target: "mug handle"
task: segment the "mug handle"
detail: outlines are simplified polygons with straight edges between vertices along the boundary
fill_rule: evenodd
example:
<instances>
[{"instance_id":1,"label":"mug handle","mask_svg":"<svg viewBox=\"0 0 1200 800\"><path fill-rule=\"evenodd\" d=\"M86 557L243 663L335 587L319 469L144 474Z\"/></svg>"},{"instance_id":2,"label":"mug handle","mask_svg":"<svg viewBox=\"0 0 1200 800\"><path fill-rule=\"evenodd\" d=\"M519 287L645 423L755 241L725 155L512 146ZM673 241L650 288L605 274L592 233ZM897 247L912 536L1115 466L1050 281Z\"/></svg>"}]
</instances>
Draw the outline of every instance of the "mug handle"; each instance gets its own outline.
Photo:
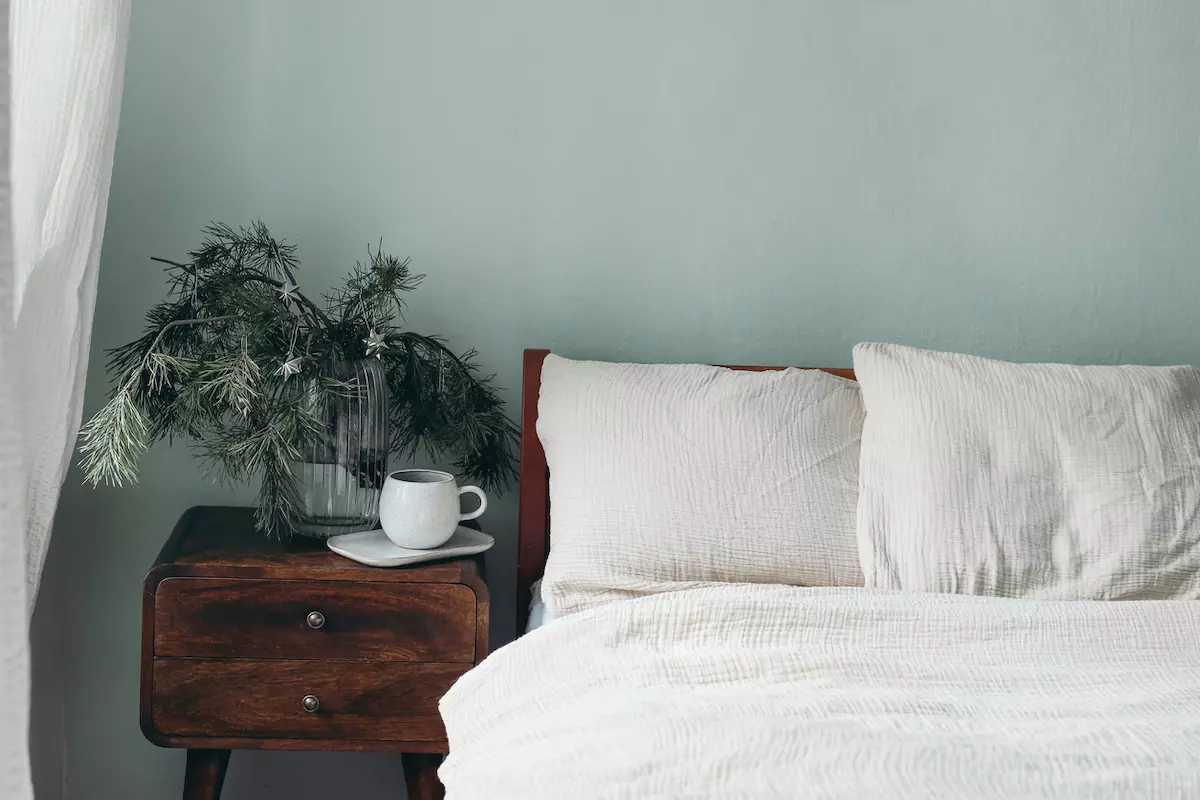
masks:
<instances>
[{"instance_id":1,"label":"mug handle","mask_svg":"<svg viewBox=\"0 0 1200 800\"><path fill-rule=\"evenodd\" d=\"M483 490L476 486L468 485L459 488L458 492L460 496L465 493L473 493L477 495L479 499L479 504L478 508L471 512L465 513L460 515L459 521L464 521L476 519L486 511L487 507L487 500Z\"/></svg>"}]
</instances>

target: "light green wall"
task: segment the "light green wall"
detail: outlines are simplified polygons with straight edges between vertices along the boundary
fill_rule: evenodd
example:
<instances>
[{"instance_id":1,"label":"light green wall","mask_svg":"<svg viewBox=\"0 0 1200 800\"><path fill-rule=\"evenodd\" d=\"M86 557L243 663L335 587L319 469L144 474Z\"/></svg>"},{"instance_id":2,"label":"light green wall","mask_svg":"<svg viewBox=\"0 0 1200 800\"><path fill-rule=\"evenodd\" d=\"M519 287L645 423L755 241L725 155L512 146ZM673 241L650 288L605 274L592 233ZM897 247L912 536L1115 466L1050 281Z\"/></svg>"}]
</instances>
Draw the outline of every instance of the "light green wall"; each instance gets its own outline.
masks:
<instances>
[{"instance_id":1,"label":"light green wall","mask_svg":"<svg viewBox=\"0 0 1200 800\"><path fill-rule=\"evenodd\" d=\"M1200 5L1190 0L1033 0L999 3L980 0L504 0L141 0L136 4L96 318L88 411L103 395L100 351L131 338L164 286L147 256L184 254L209 219L243 222L257 216L302 247L304 289L322 289L379 238L429 274L408 315L414 329L446 334L457 347L477 346L504 386L517 387L521 348L550 345L566 355L620 359L845 365L857 340L882 339L1030 360L1190 362L1200 350L1191 308L1200 296L1200 80ZM68 485L57 527L63 575L68 786L72 800L177 797L183 757L146 744L136 727L140 580L178 513L195 502L250 498L204 484L184 449L156 448L137 489L91 491ZM234 756L228 800L394 797L397 759L370 755L247 754ZM492 566L499 603L511 596L515 503L509 499L483 519L501 538Z\"/></svg>"}]
</instances>

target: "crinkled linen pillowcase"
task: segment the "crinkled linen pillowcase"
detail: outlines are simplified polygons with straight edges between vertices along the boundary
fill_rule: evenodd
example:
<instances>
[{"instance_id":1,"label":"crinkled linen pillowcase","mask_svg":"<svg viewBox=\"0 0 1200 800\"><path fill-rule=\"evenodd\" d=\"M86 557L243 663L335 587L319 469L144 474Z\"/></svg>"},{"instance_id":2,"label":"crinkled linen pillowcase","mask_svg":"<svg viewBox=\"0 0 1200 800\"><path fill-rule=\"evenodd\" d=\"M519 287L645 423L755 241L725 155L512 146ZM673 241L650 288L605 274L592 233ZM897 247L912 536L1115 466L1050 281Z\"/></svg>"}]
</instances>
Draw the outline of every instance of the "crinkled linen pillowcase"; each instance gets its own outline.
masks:
<instances>
[{"instance_id":1,"label":"crinkled linen pillowcase","mask_svg":"<svg viewBox=\"0 0 1200 800\"><path fill-rule=\"evenodd\" d=\"M857 384L822 372L792 369L757 373L698 365L648 365L574 361L549 354L543 365L537 429L545 450L550 475L552 544L541 591L551 616L558 617L614 600L680 589L710 580L850 587L863 583L854 536L859 442L864 414Z\"/></svg>"},{"instance_id":2,"label":"crinkled linen pillowcase","mask_svg":"<svg viewBox=\"0 0 1200 800\"><path fill-rule=\"evenodd\" d=\"M854 366L868 414L862 440L858 535L866 585L876 588L1056 599L1195 599L1200 597L1200 375L1194 367L1076 366L1056 364L1017 364L893 345L861 344L854 349Z\"/></svg>"},{"instance_id":3,"label":"crinkled linen pillowcase","mask_svg":"<svg viewBox=\"0 0 1200 800\"><path fill-rule=\"evenodd\" d=\"M862 344L853 351L858 384L816 371L743 372L697 365L644 365L573 361L548 355L543 368L538 427L551 475L551 550L541 591L555 617L614 600L682 588L704 581L739 581L821 586L859 586L876 588L1066 599L1200 598L1200 373L1189 367L1100 367L1009 363L893 345Z\"/></svg>"}]
</instances>

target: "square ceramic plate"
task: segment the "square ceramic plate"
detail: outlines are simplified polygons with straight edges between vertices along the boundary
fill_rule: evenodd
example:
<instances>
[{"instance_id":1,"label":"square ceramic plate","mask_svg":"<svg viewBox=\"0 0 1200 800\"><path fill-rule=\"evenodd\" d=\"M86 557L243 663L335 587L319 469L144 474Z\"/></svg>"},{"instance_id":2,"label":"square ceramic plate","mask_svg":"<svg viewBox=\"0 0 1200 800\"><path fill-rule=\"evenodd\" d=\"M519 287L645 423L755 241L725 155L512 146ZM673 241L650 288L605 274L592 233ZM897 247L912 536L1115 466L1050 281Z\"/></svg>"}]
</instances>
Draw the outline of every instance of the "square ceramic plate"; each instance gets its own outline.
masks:
<instances>
[{"instance_id":1,"label":"square ceramic plate","mask_svg":"<svg viewBox=\"0 0 1200 800\"><path fill-rule=\"evenodd\" d=\"M327 540L327 546L333 552L368 566L383 567L396 567L434 560L471 555L487 551L494 543L494 538L487 534L460 525L449 540L440 547L427 550L408 549L397 546L388 539L382 529L346 534L332 537Z\"/></svg>"}]
</instances>

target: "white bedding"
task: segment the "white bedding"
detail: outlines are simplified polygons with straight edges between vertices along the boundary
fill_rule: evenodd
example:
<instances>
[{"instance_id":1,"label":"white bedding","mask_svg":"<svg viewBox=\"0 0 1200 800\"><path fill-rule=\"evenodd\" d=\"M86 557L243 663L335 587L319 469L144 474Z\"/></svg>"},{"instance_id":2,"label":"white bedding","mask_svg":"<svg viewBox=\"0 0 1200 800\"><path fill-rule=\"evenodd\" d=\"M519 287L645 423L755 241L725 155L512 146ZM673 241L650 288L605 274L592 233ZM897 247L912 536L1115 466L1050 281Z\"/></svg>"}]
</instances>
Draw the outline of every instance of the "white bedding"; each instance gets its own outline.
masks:
<instances>
[{"instance_id":1,"label":"white bedding","mask_svg":"<svg viewBox=\"0 0 1200 800\"><path fill-rule=\"evenodd\" d=\"M554 617L549 611L541 595L541 580L539 579L531 584L531 599L529 607L529 616L525 632L527 633L537 629L552 621Z\"/></svg>"},{"instance_id":2,"label":"white bedding","mask_svg":"<svg viewBox=\"0 0 1200 800\"><path fill-rule=\"evenodd\" d=\"M871 798L1200 798L1200 602L1061 602L735 584L712 586L615 603L555 621L493 654L458 682L441 702L451 753L439 772L449 799L719 798L754 797Z\"/></svg>"}]
</instances>

